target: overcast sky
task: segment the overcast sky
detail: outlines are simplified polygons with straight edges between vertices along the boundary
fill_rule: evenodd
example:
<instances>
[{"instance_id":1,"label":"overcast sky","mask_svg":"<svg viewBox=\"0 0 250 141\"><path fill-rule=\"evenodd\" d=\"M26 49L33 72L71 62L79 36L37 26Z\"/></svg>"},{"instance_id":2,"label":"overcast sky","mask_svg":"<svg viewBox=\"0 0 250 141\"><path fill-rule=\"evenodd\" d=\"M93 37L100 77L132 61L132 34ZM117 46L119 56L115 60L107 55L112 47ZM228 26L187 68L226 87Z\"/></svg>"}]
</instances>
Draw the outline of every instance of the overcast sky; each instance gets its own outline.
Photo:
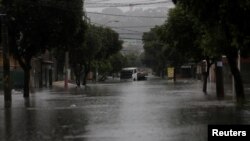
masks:
<instances>
[{"instance_id":1,"label":"overcast sky","mask_svg":"<svg viewBox=\"0 0 250 141\"><path fill-rule=\"evenodd\" d=\"M88 16L91 20L92 23L99 25L111 27L114 30L120 34L120 39L125 40L123 45L125 50L138 50L142 51L143 49L141 40L143 32L146 32L156 25L162 25L167 18L149 18L154 16L161 17L167 17L167 13L168 9L175 7L171 0L85 0L85 4L84 6ZM125 17L121 15L135 16L143 16L147 18L135 17ZM100 13L108 13L112 15L103 15ZM120 15L122 17L116 16L111 16L114 15ZM153 9L150 13L149 9ZM119 21L117 22L111 22L113 21ZM120 10L115 9L119 8Z\"/></svg>"}]
</instances>

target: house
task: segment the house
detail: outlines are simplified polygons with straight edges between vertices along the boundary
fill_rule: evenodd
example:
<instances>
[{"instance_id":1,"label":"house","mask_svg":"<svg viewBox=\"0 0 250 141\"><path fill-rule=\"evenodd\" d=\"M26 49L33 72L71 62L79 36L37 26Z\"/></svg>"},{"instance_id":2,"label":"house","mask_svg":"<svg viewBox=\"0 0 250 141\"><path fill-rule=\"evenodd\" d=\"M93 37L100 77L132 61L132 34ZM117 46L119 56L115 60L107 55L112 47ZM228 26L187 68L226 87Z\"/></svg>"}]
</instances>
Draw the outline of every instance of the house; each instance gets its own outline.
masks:
<instances>
[{"instance_id":1,"label":"house","mask_svg":"<svg viewBox=\"0 0 250 141\"><path fill-rule=\"evenodd\" d=\"M56 74L55 72L56 72L54 68L56 68L55 65L55 58L54 60L50 52L46 51L45 53L37 57L33 58L31 64L32 68L30 74L31 75L30 80L31 87L35 88L39 88L51 86ZM24 74L23 70L20 66L17 60L15 60L11 55L10 58L10 70L11 80L11 84L13 88L23 88L24 80ZM3 75L3 53L1 47L0 50L0 77L1 79ZM0 78L0 83L1 89L2 87L2 81Z\"/></svg>"},{"instance_id":2,"label":"house","mask_svg":"<svg viewBox=\"0 0 250 141\"><path fill-rule=\"evenodd\" d=\"M242 58L238 61L240 61L240 70L242 79L244 84L250 84L250 58ZM223 71L223 75L224 83L227 84L232 84L232 75L229 64L228 63L226 56L224 56L222 57ZM215 70L215 64L213 64L210 68L209 78L207 79L211 82L215 82L216 81ZM203 68L206 68L206 63L203 62L203 65L199 64L198 63L197 69L197 73L198 71L201 76Z\"/></svg>"},{"instance_id":3,"label":"house","mask_svg":"<svg viewBox=\"0 0 250 141\"><path fill-rule=\"evenodd\" d=\"M22 69L19 65L17 61L18 60L15 60L11 55L10 57L10 71L11 79L10 79L12 87L16 88L20 88L23 87L23 82L24 74ZM0 82L0 86L2 89L2 85L3 81L2 83L3 73L3 53L1 47L0 49L0 79L1 77Z\"/></svg>"},{"instance_id":4,"label":"house","mask_svg":"<svg viewBox=\"0 0 250 141\"><path fill-rule=\"evenodd\" d=\"M45 53L37 57L34 57L31 62L31 64L32 68L30 73L31 77L30 83L31 81L31 86L35 88L40 88L45 87L52 86L52 82L55 80L56 70L56 66L55 68L56 63L54 62L56 62L52 55L49 51L45 51Z\"/></svg>"}]
</instances>

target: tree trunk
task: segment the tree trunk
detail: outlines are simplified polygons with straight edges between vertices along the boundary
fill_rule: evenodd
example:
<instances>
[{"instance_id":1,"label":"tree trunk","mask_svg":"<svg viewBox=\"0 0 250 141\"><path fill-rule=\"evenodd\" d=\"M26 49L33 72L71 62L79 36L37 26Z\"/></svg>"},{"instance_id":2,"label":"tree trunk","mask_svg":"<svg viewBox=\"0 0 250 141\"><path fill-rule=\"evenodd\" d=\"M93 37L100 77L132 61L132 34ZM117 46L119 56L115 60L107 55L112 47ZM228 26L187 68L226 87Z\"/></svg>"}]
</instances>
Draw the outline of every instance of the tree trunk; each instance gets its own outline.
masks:
<instances>
[{"instance_id":1,"label":"tree trunk","mask_svg":"<svg viewBox=\"0 0 250 141\"><path fill-rule=\"evenodd\" d=\"M210 69L213 63L208 62L211 60L207 59L206 58L207 66L206 71L203 75L203 91L206 95L207 91L207 80L209 76Z\"/></svg>"},{"instance_id":2,"label":"tree trunk","mask_svg":"<svg viewBox=\"0 0 250 141\"><path fill-rule=\"evenodd\" d=\"M90 70L90 62L87 64L85 64L84 75L82 85L86 85L87 83L87 76Z\"/></svg>"},{"instance_id":3,"label":"tree trunk","mask_svg":"<svg viewBox=\"0 0 250 141\"><path fill-rule=\"evenodd\" d=\"M89 72L87 69L84 73L84 75L82 85L86 85L87 83L87 76Z\"/></svg>"},{"instance_id":4,"label":"tree trunk","mask_svg":"<svg viewBox=\"0 0 250 141\"><path fill-rule=\"evenodd\" d=\"M176 67L174 67L173 72L173 81L176 82Z\"/></svg>"},{"instance_id":5,"label":"tree trunk","mask_svg":"<svg viewBox=\"0 0 250 141\"><path fill-rule=\"evenodd\" d=\"M12 98L11 93L10 73L10 69L9 52L8 35L8 31L6 21L6 16L4 15L1 16L2 24L0 27L2 31L1 32L1 42L2 47L3 63L3 76L2 80L3 84L4 94L5 107L11 107L11 102Z\"/></svg>"},{"instance_id":6,"label":"tree trunk","mask_svg":"<svg viewBox=\"0 0 250 141\"><path fill-rule=\"evenodd\" d=\"M216 65L216 93L218 98L220 99L224 97L224 89L223 74L222 61L218 61Z\"/></svg>"},{"instance_id":7,"label":"tree trunk","mask_svg":"<svg viewBox=\"0 0 250 141\"><path fill-rule=\"evenodd\" d=\"M80 84L81 79L82 67L82 65L80 64L76 64L74 68L74 69L75 78L76 84L79 88L80 86L81 82Z\"/></svg>"},{"instance_id":8,"label":"tree trunk","mask_svg":"<svg viewBox=\"0 0 250 141\"><path fill-rule=\"evenodd\" d=\"M67 90L68 86L68 72L69 58L69 53L67 50L65 53L65 72L64 76L65 74L64 79L64 86Z\"/></svg>"},{"instance_id":9,"label":"tree trunk","mask_svg":"<svg viewBox=\"0 0 250 141\"><path fill-rule=\"evenodd\" d=\"M229 65L233 76L234 78L235 83L234 84L236 95L237 101L241 101L244 100L245 96L244 92L244 88L240 72L237 66L237 62L236 60L237 58L229 56L227 57L228 59Z\"/></svg>"},{"instance_id":10,"label":"tree trunk","mask_svg":"<svg viewBox=\"0 0 250 141\"><path fill-rule=\"evenodd\" d=\"M206 95L207 93L207 80L209 75L209 71L205 72L204 71L203 78L203 91Z\"/></svg>"},{"instance_id":11,"label":"tree trunk","mask_svg":"<svg viewBox=\"0 0 250 141\"><path fill-rule=\"evenodd\" d=\"M24 71L24 88L23 97L25 98L29 98L29 91L30 87L29 89L30 84L29 86L30 80L30 69L29 68L25 68Z\"/></svg>"},{"instance_id":12,"label":"tree trunk","mask_svg":"<svg viewBox=\"0 0 250 141\"><path fill-rule=\"evenodd\" d=\"M84 65L83 73L82 78L82 85L86 85L86 74L87 68L86 70L86 65Z\"/></svg>"},{"instance_id":13,"label":"tree trunk","mask_svg":"<svg viewBox=\"0 0 250 141\"><path fill-rule=\"evenodd\" d=\"M30 80L30 76L31 64L31 56L26 57L28 58L22 59L21 58L21 57L17 55L16 56L18 61L20 66L21 66L24 72L24 81L23 96L25 98L29 98Z\"/></svg>"},{"instance_id":14,"label":"tree trunk","mask_svg":"<svg viewBox=\"0 0 250 141\"><path fill-rule=\"evenodd\" d=\"M82 84L83 85L85 86L86 84L86 74L84 73Z\"/></svg>"}]
</instances>

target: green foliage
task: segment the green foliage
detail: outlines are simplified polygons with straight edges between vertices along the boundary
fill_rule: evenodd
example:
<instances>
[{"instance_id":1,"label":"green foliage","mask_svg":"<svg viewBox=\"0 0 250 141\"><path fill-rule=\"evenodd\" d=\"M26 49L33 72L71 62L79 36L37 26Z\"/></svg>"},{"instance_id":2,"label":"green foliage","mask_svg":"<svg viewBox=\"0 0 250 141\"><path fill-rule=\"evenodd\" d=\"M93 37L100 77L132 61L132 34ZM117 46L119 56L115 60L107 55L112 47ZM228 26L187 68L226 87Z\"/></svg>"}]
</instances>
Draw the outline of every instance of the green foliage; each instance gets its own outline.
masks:
<instances>
[{"instance_id":1,"label":"green foliage","mask_svg":"<svg viewBox=\"0 0 250 141\"><path fill-rule=\"evenodd\" d=\"M150 31L143 34L144 51L144 55L143 62L147 67L151 67L153 70L159 74L160 74L161 71L164 70L166 64L166 60L167 58L165 56L166 47L160 39L159 35L157 34L161 28L162 27L154 27L156 28L152 28Z\"/></svg>"},{"instance_id":2,"label":"green foliage","mask_svg":"<svg viewBox=\"0 0 250 141\"><path fill-rule=\"evenodd\" d=\"M153 67L153 71L160 72L165 69L166 65L178 67L186 63L193 62L197 62L201 60L204 55L204 50L200 46L200 41L202 33L201 27L198 21L188 14L180 6L176 6L176 7L170 10L168 16L168 20L161 26L156 27L152 29L149 33L144 33L143 37L145 54L144 62L149 66Z\"/></svg>"},{"instance_id":3,"label":"green foliage","mask_svg":"<svg viewBox=\"0 0 250 141\"><path fill-rule=\"evenodd\" d=\"M129 54L125 54L124 57L125 58L124 61L125 61L124 64L125 67L138 67L142 66L142 64L141 59L139 54L135 53L127 53Z\"/></svg>"},{"instance_id":4,"label":"green foliage","mask_svg":"<svg viewBox=\"0 0 250 141\"><path fill-rule=\"evenodd\" d=\"M86 26L83 22L82 27L82 32L79 32L79 35L76 36L76 41L74 47L70 48L69 47L70 58L70 62L72 69L76 68L77 64L84 66L85 73L86 75L88 71L97 69L98 68L99 74L103 73L105 74L109 72L117 71L115 67L119 67L112 64L112 63L116 64L116 62L114 61L118 61L120 60L112 60L115 59L120 59L114 56L119 52L122 47L122 43L119 39L118 33L117 33L109 28L105 28L93 25L88 25L88 28L85 32L84 28Z\"/></svg>"},{"instance_id":5,"label":"green foliage","mask_svg":"<svg viewBox=\"0 0 250 141\"><path fill-rule=\"evenodd\" d=\"M99 33L98 39L100 39L100 47L96 53L94 60L98 61L99 66L98 66L100 74L102 74L106 75L109 73L113 72L117 72L119 71L122 64L123 58L122 58L121 54L117 53L122 49L122 41L119 40L119 34L111 29L109 28L97 27L98 35ZM120 62L121 64L119 64Z\"/></svg>"},{"instance_id":6,"label":"green foliage","mask_svg":"<svg viewBox=\"0 0 250 141\"><path fill-rule=\"evenodd\" d=\"M107 28L99 27L98 33L102 36L100 37L102 46L96 57L98 60L107 59L112 55L116 53L121 50L122 46L122 41L119 40L119 34L117 33L113 30L109 28Z\"/></svg>"},{"instance_id":7,"label":"green foliage","mask_svg":"<svg viewBox=\"0 0 250 141\"><path fill-rule=\"evenodd\" d=\"M99 60L100 61L104 59L108 59L111 55L116 54L122 47L122 43L119 39L118 33L108 28L105 28L92 25L89 25L85 35L86 38L83 44L82 43L78 44L78 50L75 51L71 50L76 53L71 54L73 58L79 58L79 61L95 60ZM71 61L75 61L77 60L73 60ZM81 37L84 38L84 37L85 36Z\"/></svg>"},{"instance_id":8,"label":"green foliage","mask_svg":"<svg viewBox=\"0 0 250 141\"><path fill-rule=\"evenodd\" d=\"M62 50L68 49L72 44L76 35L80 29L83 13L83 4L82 0L76 0L72 1L64 0L58 0L54 1L48 0L3 0L3 4L5 12L7 13L8 21L9 38L10 50L13 55L18 61L21 66L25 72L24 83L24 96L27 97L29 96L29 72L31 68L31 59L36 56L42 54L45 50L49 50L53 48L59 48Z\"/></svg>"},{"instance_id":9,"label":"green foliage","mask_svg":"<svg viewBox=\"0 0 250 141\"><path fill-rule=\"evenodd\" d=\"M221 49L215 49L215 46L208 47L212 50L216 50L216 53L223 54L230 56L236 56L238 51L236 50L245 50L249 52L248 46L249 46L250 29L248 25L250 24L249 18L250 18L249 11L250 13L250 4L249 0L239 0L241 1L233 0L202 0L204 1L196 0L177 0L177 3L181 5L184 9L198 19L211 34L212 29L215 34L219 34L220 42L222 42ZM218 41L217 37L213 38L217 43ZM216 30L217 32L214 32Z\"/></svg>"},{"instance_id":10,"label":"green foliage","mask_svg":"<svg viewBox=\"0 0 250 141\"><path fill-rule=\"evenodd\" d=\"M105 76L110 72L112 71L112 66L110 61L108 60L101 60L103 61L98 61L98 64L96 64L96 68L98 68L99 75L104 75Z\"/></svg>"},{"instance_id":11,"label":"green foliage","mask_svg":"<svg viewBox=\"0 0 250 141\"><path fill-rule=\"evenodd\" d=\"M198 20L203 26L205 30L202 42L206 51L210 51L210 54L217 54L221 59L221 55L226 55L233 76L235 81L235 89L238 102L244 98L244 91L243 84L240 73L239 68L238 70L236 59L237 59L239 50L244 52L244 56L248 55L250 51L249 46L250 40L250 28L249 26L250 22L249 17L250 19L249 11L250 13L250 4L249 0L202 0L204 1L196 0L175 0L176 3L185 9L186 12L190 14Z\"/></svg>"},{"instance_id":12,"label":"green foliage","mask_svg":"<svg viewBox=\"0 0 250 141\"><path fill-rule=\"evenodd\" d=\"M35 1L31 0L14 0L8 3L7 12L10 19L10 23L9 26L10 28L11 50L14 55L19 61L23 68L29 64L27 61L33 57L41 53L47 49L50 49L55 47L66 48L71 45L73 38L78 31L82 20L83 11L83 4L81 0L76 0L73 2L65 0L52 1L44 0L39 0Z\"/></svg>"},{"instance_id":13,"label":"green foliage","mask_svg":"<svg viewBox=\"0 0 250 141\"><path fill-rule=\"evenodd\" d=\"M112 68L111 72L114 73L120 72L120 71L124 66L125 68L126 62L126 57L124 56L119 52L113 55L109 58L109 61L112 67Z\"/></svg>"},{"instance_id":14,"label":"green foliage","mask_svg":"<svg viewBox=\"0 0 250 141\"><path fill-rule=\"evenodd\" d=\"M203 50L199 47L199 39L201 35L201 31L200 26L196 20L191 16L186 13L181 7L177 6L176 7L170 10L169 12L168 19L162 27L158 30L158 34L159 34L161 39L168 47L166 51L166 57L175 63L173 64L177 64L181 65L190 61L200 61L201 58L203 54Z\"/></svg>"},{"instance_id":15,"label":"green foliage","mask_svg":"<svg viewBox=\"0 0 250 141\"><path fill-rule=\"evenodd\" d=\"M78 58L82 58L83 57L83 53L87 52L86 51L84 47L82 46L85 46L87 31L88 31L87 27L87 23L84 21L82 21L81 24L79 31L75 34L74 39L73 37L74 41L73 40L72 44L69 49L70 59L70 64L72 64L74 66L78 64L82 64L82 60ZM64 50L59 53L57 52L60 52L60 49L58 48L55 53L55 56L59 56L56 58L61 59L60 57L64 55ZM89 35L88 37L90 37ZM63 60L62 62L64 62Z\"/></svg>"},{"instance_id":16,"label":"green foliage","mask_svg":"<svg viewBox=\"0 0 250 141\"><path fill-rule=\"evenodd\" d=\"M88 28L86 35L86 40L85 44L83 48L82 57L79 58L82 58L84 60L94 60L97 58L95 58L99 52L102 46L101 34L100 36L99 32L100 28L92 25Z\"/></svg>"}]
</instances>

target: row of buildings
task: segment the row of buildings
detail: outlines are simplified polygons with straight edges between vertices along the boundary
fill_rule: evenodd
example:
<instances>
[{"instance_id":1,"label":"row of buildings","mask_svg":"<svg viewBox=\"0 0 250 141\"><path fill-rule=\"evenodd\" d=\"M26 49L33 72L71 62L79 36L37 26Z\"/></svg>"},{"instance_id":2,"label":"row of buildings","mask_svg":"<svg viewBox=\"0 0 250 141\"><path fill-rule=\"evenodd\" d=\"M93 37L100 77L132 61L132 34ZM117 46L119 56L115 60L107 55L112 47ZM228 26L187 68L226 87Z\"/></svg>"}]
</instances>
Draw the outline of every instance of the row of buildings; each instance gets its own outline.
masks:
<instances>
[{"instance_id":1,"label":"row of buildings","mask_svg":"<svg viewBox=\"0 0 250 141\"><path fill-rule=\"evenodd\" d=\"M177 73L177 77L182 78L195 78L199 80L202 80L203 78L203 74L206 69L207 66L206 61L201 61L200 63L196 64L191 64L185 65L180 68ZM250 58L242 58L239 60L240 64L239 65L242 78L244 84L250 84ZM232 84L232 75L229 64L228 65L227 58L225 57L226 56L222 57L223 76L223 80L225 84ZM216 81L215 68L215 64L214 64L210 67L208 81L210 82L214 82Z\"/></svg>"},{"instance_id":2,"label":"row of buildings","mask_svg":"<svg viewBox=\"0 0 250 141\"><path fill-rule=\"evenodd\" d=\"M39 88L52 86L52 82L54 81L63 80L64 77L62 73L60 73L57 69L57 61L49 51L46 51L45 53L39 56L32 59L32 68L30 72L31 78L30 76L30 81L31 87L35 88ZM184 78L190 78L203 79L202 74L204 71L206 67L206 62L202 61L201 63L197 64L190 64L183 66L179 69L177 73L177 77ZM21 68L16 60L12 57L10 57L10 63L11 83L13 88L21 88L23 87L24 75L22 68ZM243 81L243 83L247 84L249 83L250 85L250 58L247 59L241 58L240 63L240 69ZM232 76L229 65L228 65L226 57L223 57L223 73L224 83L232 83ZM0 87L2 87L3 65L3 56L1 48L0 49ZM215 74L215 65L212 65L210 69L209 81L214 83L216 79ZM62 72L62 70L59 71Z\"/></svg>"},{"instance_id":3,"label":"row of buildings","mask_svg":"<svg viewBox=\"0 0 250 141\"><path fill-rule=\"evenodd\" d=\"M40 88L45 87L52 86L52 82L58 79L57 74L57 69L56 65L57 65L55 60L50 52L46 51L44 54L39 56L32 59L32 64L31 62L32 68L29 75L31 75L30 80L31 87L36 88ZM17 60L15 60L11 55L10 58L10 66L11 84L13 88L21 88L23 87L24 79L24 73ZM1 49L0 50L0 85L2 88L3 68L3 53Z\"/></svg>"}]
</instances>

